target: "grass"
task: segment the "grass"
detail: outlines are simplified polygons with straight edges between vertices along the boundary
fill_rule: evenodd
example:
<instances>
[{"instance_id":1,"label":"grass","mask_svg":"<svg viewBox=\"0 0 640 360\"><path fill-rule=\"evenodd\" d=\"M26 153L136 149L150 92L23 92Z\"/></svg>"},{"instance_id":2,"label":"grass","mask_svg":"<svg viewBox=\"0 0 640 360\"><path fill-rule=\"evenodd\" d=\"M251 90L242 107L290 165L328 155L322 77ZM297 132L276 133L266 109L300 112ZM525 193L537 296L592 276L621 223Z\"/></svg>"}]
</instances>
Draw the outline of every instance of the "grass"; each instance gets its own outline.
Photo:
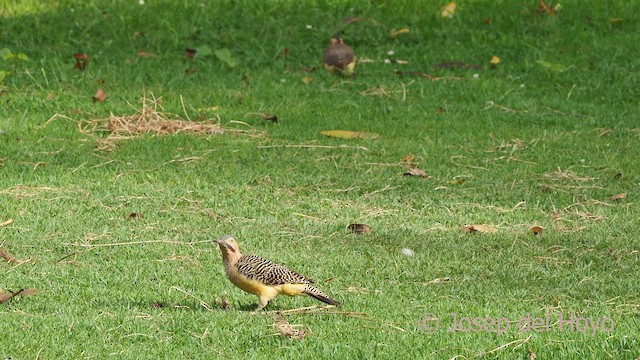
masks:
<instances>
[{"instance_id":1,"label":"grass","mask_svg":"<svg viewBox=\"0 0 640 360\"><path fill-rule=\"evenodd\" d=\"M1 60L0 70L9 73L0 84L0 222L13 218L13 223L0 228L0 247L21 262L0 262L0 289L38 288L38 295L13 298L0 306L0 355L4 358L249 358L535 358L597 358L634 359L640 356L640 297L637 285L640 151L637 114L638 4L564 1L558 15L536 14L537 1L461 2L452 20L434 16L442 4L407 1L348 4L341 2L201 2L72 1L42 2L24 0L0 9L2 46L30 58ZM260 254L318 280L320 289L344 303L340 309L285 312L285 320L306 330L304 340L279 336L271 314L251 315L256 298L242 293L224 278L219 250L208 241L234 233L245 252ZM112 150L98 150L107 132L79 132L77 122L137 114L142 96L161 98L161 110L186 120L219 122L226 134L146 135L114 142ZM355 81L325 74L318 59L330 36L339 31L360 57ZM510 329L502 334L486 331L446 331L457 317L510 319ZM213 54L188 60L184 48L228 49L237 66L231 67ZM321 136L319 131L335 129L376 132L380 139L340 139ZM282 298L269 305L270 312L320 305L310 298ZM572 331L557 321L571 316L599 321L595 331ZM540 332L517 331L520 318L548 316L551 324ZM424 334L425 314L438 316L441 325L433 334ZM490 224L496 233L464 233L464 224ZM436 68L437 64L452 61L481 65L482 69ZM371 225L372 235L355 235L346 228L351 222ZM406 156L430 177L403 176L409 167ZM86 70L73 69L75 52L90 56ZM397 74L396 70L431 74L440 80ZM109 96L104 103L90 101L99 87ZM267 122L257 113L277 114L278 123ZM405 27L411 31L391 39L390 30ZM534 236L528 229L535 224L543 227L542 236ZM502 59L495 69L487 66L492 54ZM406 60L408 64L384 64L386 58ZM612 331L604 331L603 319L616 323ZM344 24L344 17L357 17L362 20ZM154 53L156 57L139 57L138 51Z\"/></svg>"}]
</instances>

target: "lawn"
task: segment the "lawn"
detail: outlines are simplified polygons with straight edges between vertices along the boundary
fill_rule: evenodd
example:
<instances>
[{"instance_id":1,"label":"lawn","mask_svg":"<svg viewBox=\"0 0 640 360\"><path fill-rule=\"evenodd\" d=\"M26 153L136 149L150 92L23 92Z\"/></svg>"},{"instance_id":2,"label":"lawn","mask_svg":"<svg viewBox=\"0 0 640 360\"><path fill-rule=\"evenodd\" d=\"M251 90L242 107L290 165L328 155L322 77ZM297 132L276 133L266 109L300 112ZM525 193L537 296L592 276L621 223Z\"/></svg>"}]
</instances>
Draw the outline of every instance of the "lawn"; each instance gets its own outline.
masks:
<instances>
[{"instance_id":1,"label":"lawn","mask_svg":"<svg viewBox=\"0 0 640 360\"><path fill-rule=\"evenodd\" d=\"M460 1L451 18L440 16L444 2L246 1L18 1L4 4L0 10L0 324L0 358L366 358L637 359L640 355L640 242L636 233L640 216L640 121L638 117L640 5L634 2L582 1L550 2L545 10L539 1ZM343 304L336 309L308 297L279 297L262 313L253 314L257 298L234 287L225 277L216 238L233 233L243 252L261 255L316 280L318 288ZM324 71L321 53L335 33L356 50L356 78L344 78ZM330 137L320 132L345 129L362 135L354 138ZM356 234L347 227L353 223L369 225L372 233ZM133 124L149 131L156 123L159 133L136 134ZM277 322L303 331L282 334Z\"/></svg>"}]
</instances>

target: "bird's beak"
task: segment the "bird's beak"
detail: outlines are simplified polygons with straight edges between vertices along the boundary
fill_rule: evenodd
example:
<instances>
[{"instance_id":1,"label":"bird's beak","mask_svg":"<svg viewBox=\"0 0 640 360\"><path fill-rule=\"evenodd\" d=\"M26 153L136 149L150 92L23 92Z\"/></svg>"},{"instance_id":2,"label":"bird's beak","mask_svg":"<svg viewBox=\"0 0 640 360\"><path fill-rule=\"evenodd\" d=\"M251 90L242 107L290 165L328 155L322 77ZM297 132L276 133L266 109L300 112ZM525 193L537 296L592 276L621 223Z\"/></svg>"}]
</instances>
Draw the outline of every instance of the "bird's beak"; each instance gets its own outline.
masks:
<instances>
[{"instance_id":1,"label":"bird's beak","mask_svg":"<svg viewBox=\"0 0 640 360\"><path fill-rule=\"evenodd\" d=\"M228 236L225 236L217 240L217 242L220 246L225 248L232 252L235 252L231 244L229 244L227 240L231 237Z\"/></svg>"}]
</instances>

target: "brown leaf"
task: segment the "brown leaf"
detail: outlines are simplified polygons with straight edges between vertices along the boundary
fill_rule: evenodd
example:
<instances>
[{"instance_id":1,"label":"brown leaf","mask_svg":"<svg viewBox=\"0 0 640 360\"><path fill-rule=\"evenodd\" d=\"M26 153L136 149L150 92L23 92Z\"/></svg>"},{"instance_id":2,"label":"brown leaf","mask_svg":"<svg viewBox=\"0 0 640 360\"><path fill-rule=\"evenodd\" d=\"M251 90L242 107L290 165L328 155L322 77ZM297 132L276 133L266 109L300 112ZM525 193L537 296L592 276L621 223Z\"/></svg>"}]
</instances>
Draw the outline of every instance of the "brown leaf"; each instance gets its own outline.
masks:
<instances>
[{"instance_id":1,"label":"brown leaf","mask_svg":"<svg viewBox=\"0 0 640 360\"><path fill-rule=\"evenodd\" d=\"M142 50L137 52L137 56L144 58L156 58L157 56L157 54L153 52L149 52Z\"/></svg>"},{"instance_id":2,"label":"brown leaf","mask_svg":"<svg viewBox=\"0 0 640 360\"><path fill-rule=\"evenodd\" d=\"M413 162L415 160L416 156L411 154L404 155L401 159L402 162L409 163Z\"/></svg>"},{"instance_id":3,"label":"brown leaf","mask_svg":"<svg viewBox=\"0 0 640 360\"><path fill-rule=\"evenodd\" d=\"M82 53L77 53L73 55L76 60L76 63L74 64L73 69L84 70L85 70L88 64L89 58L88 54Z\"/></svg>"},{"instance_id":4,"label":"brown leaf","mask_svg":"<svg viewBox=\"0 0 640 360\"><path fill-rule=\"evenodd\" d=\"M557 14L557 9L559 8L559 4L554 5L556 6L551 6L547 4L545 0L540 0L538 8L536 10L537 14L547 13L548 15L552 16Z\"/></svg>"},{"instance_id":5,"label":"brown leaf","mask_svg":"<svg viewBox=\"0 0 640 360\"><path fill-rule=\"evenodd\" d=\"M312 82L313 81L313 77L307 76L305 78L304 76L301 80L303 84L308 84Z\"/></svg>"},{"instance_id":6,"label":"brown leaf","mask_svg":"<svg viewBox=\"0 0 640 360\"><path fill-rule=\"evenodd\" d=\"M152 309L160 309L165 307L164 303L160 301L156 301L158 302L154 302L151 306Z\"/></svg>"},{"instance_id":7,"label":"brown leaf","mask_svg":"<svg viewBox=\"0 0 640 360\"><path fill-rule=\"evenodd\" d=\"M529 230L535 235L541 235L543 231L543 228L540 226L536 225L531 227L530 228Z\"/></svg>"},{"instance_id":8,"label":"brown leaf","mask_svg":"<svg viewBox=\"0 0 640 360\"><path fill-rule=\"evenodd\" d=\"M623 193L618 194L610 197L609 200L612 201L622 200L622 199L626 198L627 194L627 192L623 192Z\"/></svg>"},{"instance_id":9,"label":"brown leaf","mask_svg":"<svg viewBox=\"0 0 640 360\"><path fill-rule=\"evenodd\" d=\"M360 235L365 234L372 234L372 230L370 226L365 224L359 224L356 223L348 225L348 229L352 230L355 233Z\"/></svg>"},{"instance_id":10,"label":"brown leaf","mask_svg":"<svg viewBox=\"0 0 640 360\"><path fill-rule=\"evenodd\" d=\"M143 213L133 212L128 215L129 220L130 219L139 219L143 217Z\"/></svg>"},{"instance_id":11,"label":"brown leaf","mask_svg":"<svg viewBox=\"0 0 640 360\"><path fill-rule=\"evenodd\" d=\"M276 123L278 122L278 117L275 115L274 115L267 113L263 113L262 116L265 120L270 121Z\"/></svg>"},{"instance_id":12,"label":"brown leaf","mask_svg":"<svg viewBox=\"0 0 640 360\"><path fill-rule=\"evenodd\" d=\"M105 101L107 97L106 93L104 92L102 88L99 88L96 93L92 98L94 102L99 102L101 103Z\"/></svg>"},{"instance_id":13,"label":"brown leaf","mask_svg":"<svg viewBox=\"0 0 640 360\"><path fill-rule=\"evenodd\" d=\"M0 288L0 303L4 303L8 302L11 298L21 295L24 296L28 296L36 294L40 291L34 288L29 288L27 289L21 289L15 292L5 293Z\"/></svg>"},{"instance_id":14,"label":"brown leaf","mask_svg":"<svg viewBox=\"0 0 640 360\"><path fill-rule=\"evenodd\" d=\"M613 129L607 128L602 128L599 133L598 136L599 137L603 137L609 134L612 130Z\"/></svg>"},{"instance_id":15,"label":"brown leaf","mask_svg":"<svg viewBox=\"0 0 640 360\"><path fill-rule=\"evenodd\" d=\"M0 248L0 258L4 259L6 262L10 263L17 262L17 259L9 254L5 249Z\"/></svg>"},{"instance_id":16,"label":"brown leaf","mask_svg":"<svg viewBox=\"0 0 640 360\"><path fill-rule=\"evenodd\" d=\"M343 24L349 24L355 22L359 22L365 20L364 18L356 17L347 17L342 20Z\"/></svg>"},{"instance_id":17,"label":"brown leaf","mask_svg":"<svg viewBox=\"0 0 640 360\"><path fill-rule=\"evenodd\" d=\"M283 316L278 314L274 314L273 319L274 317L274 324L282 336L292 338L301 339L308 335L304 329L296 329L295 326L302 326L300 325L292 325L286 321L286 320Z\"/></svg>"},{"instance_id":18,"label":"brown leaf","mask_svg":"<svg viewBox=\"0 0 640 360\"><path fill-rule=\"evenodd\" d=\"M185 47L184 52L185 56L189 59L194 59L197 52L197 50L196 49L186 48Z\"/></svg>"},{"instance_id":19,"label":"brown leaf","mask_svg":"<svg viewBox=\"0 0 640 360\"><path fill-rule=\"evenodd\" d=\"M472 225L466 225L463 227L463 231L469 233L477 233L475 232L484 233L493 233L497 232L497 229L491 225L481 224L474 224Z\"/></svg>"},{"instance_id":20,"label":"brown leaf","mask_svg":"<svg viewBox=\"0 0 640 360\"><path fill-rule=\"evenodd\" d=\"M4 227L9 225L13 223L14 221L14 220L10 218L5 221L1 223L0 222L0 227Z\"/></svg>"},{"instance_id":21,"label":"brown leaf","mask_svg":"<svg viewBox=\"0 0 640 360\"><path fill-rule=\"evenodd\" d=\"M29 296L34 295L39 293L39 290L35 288L28 288L23 290L17 295L25 296Z\"/></svg>"},{"instance_id":22,"label":"brown leaf","mask_svg":"<svg viewBox=\"0 0 640 360\"><path fill-rule=\"evenodd\" d=\"M530 349L528 350L529 352L529 360L534 360L538 357L537 356L534 351Z\"/></svg>"},{"instance_id":23,"label":"brown leaf","mask_svg":"<svg viewBox=\"0 0 640 360\"><path fill-rule=\"evenodd\" d=\"M429 177L429 175L425 172L422 170L418 168L412 168L403 174L405 176L425 177Z\"/></svg>"}]
</instances>

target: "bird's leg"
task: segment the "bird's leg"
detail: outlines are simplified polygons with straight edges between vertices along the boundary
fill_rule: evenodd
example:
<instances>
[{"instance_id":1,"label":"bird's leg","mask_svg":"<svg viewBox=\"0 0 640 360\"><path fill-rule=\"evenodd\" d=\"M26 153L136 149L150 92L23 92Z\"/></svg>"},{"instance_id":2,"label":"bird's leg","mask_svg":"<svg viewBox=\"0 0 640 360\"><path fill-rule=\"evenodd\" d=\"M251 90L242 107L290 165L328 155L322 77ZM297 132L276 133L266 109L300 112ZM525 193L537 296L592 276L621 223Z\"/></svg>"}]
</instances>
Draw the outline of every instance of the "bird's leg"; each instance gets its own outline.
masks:
<instances>
[{"instance_id":1,"label":"bird's leg","mask_svg":"<svg viewBox=\"0 0 640 360\"><path fill-rule=\"evenodd\" d=\"M255 312L258 312L265 308L269 303L270 300L268 298L264 297L259 297L259 301L256 308Z\"/></svg>"}]
</instances>

